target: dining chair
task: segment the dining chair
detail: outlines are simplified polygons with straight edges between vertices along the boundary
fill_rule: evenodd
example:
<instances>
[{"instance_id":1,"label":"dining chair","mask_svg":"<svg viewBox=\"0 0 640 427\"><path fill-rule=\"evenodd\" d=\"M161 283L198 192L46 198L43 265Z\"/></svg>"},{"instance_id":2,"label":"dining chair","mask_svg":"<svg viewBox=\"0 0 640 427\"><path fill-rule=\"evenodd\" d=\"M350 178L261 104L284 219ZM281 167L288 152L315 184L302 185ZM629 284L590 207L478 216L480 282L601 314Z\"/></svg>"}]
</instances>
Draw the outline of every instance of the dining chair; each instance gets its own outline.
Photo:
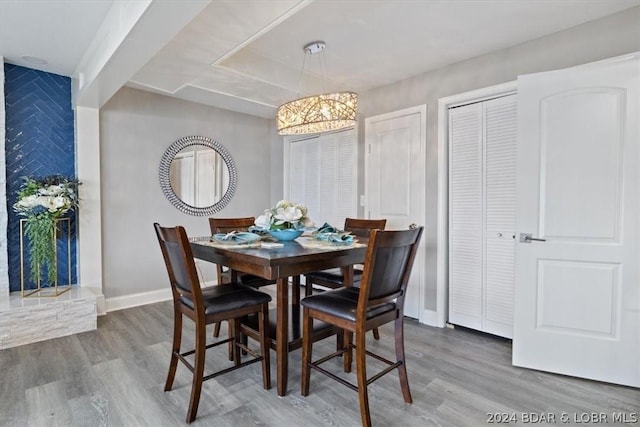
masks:
<instances>
[{"instance_id":1,"label":"dining chair","mask_svg":"<svg viewBox=\"0 0 640 427\"><path fill-rule=\"evenodd\" d=\"M301 393L304 397L309 395L311 369L320 372L358 392L362 426L372 426L368 400L368 385L397 368L404 402L412 403L405 361L403 326L406 290L421 236L423 231L423 226L408 230L396 231L371 230L370 234L360 288L350 287L328 291L304 298L301 302L303 309L303 328ZM312 362L313 326L314 320L321 321L343 329L344 348ZM395 331L395 363L366 349L366 331L394 321ZM352 351L355 347L356 353L357 386L339 376L321 367L322 363L344 354L344 371L351 372ZM367 378L366 359L367 354L389 366L374 375ZM352 340L355 333L355 346Z\"/></svg>"},{"instance_id":2,"label":"dining chair","mask_svg":"<svg viewBox=\"0 0 640 427\"><path fill-rule=\"evenodd\" d=\"M312 295L314 284L332 289L336 289L344 287L344 277L341 268L334 268L326 270L315 272L305 275L305 296ZM384 230L386 225L386 219L367 219L345 218L344 231L348 231L352 234L358 237L367 238L371 229L379 229ZM353 286L359 286L362 274L362 268L353 268ZM376 327L373 331L374 338L379 341L379 332Z\"/></svg>"},{"instance_id":3,"label":"dining chair","mask_svg":"<svg viewBox=\"0 0 640 427\"><path fill-rule=\"evenodd\" d=\"M238 283L230 283L202 288L199 281L191 248L184 228L180 226L169 228L154 223L155 229L169 278L173 297L174 323L172 349L168 373L164 390L169 392L172 388L177 368L177 362L181 361L193 374L190 400L185 422L190 423L196 418L203 381L207 380L259 361L262 362L263 387L268 390L271 386L269 340L267 333L268 323L268 306L271 299L270 295ZM233 365L204 376L205 358L206 350L228 342L233 346ZM209 344L206 343L206 326L226 319L230 326L230 335L228 339ZM181 348L182 334L182 324L184 315L195 323L195 349L183 352ZM259 341L260 351L258 352L241 342L240 335L249 333ZM254 313L258 319L257 332L240 323L240 318ZM240 349L254 356L249 360L241 361ZM193 364L189 356L193 355Z\"/></svg>"},{"instance_id":4,"label":"dining chair","mask_svg":"<svg viewBox=\"0 0 640 427\"><path fill-rule=\"evenodd\" d=\"M228 233L232 231L246 231L255 223L255 217L240 217L236 218L209 218L209 223L211 234L222 233ZM257 276L245 273L237 273L237 280L243 284L255 288L275 284L275 281L261 278ZM216 265L217 281L218 284L231 282L231 271L220 265ZM220 323L217 323L214 328L213 336L218 338L220 331Z\"/></svg>"}]
</instances>

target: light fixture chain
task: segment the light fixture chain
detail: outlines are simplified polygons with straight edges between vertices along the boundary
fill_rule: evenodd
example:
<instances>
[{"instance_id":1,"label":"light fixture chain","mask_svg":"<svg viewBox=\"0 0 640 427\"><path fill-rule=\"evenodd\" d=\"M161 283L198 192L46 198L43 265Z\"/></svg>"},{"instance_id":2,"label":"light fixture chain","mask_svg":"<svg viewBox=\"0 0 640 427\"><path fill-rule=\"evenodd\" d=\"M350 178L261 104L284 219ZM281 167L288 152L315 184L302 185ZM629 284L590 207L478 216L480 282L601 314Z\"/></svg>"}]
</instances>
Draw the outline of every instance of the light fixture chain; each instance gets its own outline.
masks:
<instances>
[{"instance_id":1,"label":"light fixture chain","mask_svg":"<svg viewBox=\"0 0 640 427\"><path fill-rule=\"evenodd\" d=\"M298 96L300 96L302 95L301 86L304 73L305 66L307 54L306 52L304 56L303 54L303 58L301 70L298 82L298 86L297 91Z\"/></svg>"},{"instance_id":2,"label":"light fixture chain","mask_svg":"<svg viewBox=\"0 0 640 427\"><path fill-rule=\"evenodd\" d=\"M321 73L322 93L327 93L327 90L325 84L325 69L326 61L325 52L323 49L320 56L319 54L319 58Z\"/></svg>"}]
</instances>

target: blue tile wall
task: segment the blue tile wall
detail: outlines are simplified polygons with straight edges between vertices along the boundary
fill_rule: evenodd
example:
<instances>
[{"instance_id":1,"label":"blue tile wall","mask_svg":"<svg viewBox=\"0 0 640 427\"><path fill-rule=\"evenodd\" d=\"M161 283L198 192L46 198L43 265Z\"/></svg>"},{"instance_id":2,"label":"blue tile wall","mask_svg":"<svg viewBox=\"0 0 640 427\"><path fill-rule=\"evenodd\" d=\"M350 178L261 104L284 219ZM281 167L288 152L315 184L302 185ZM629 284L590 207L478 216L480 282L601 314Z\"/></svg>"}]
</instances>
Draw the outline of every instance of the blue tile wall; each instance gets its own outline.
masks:
<instances>
[{"instance_id":1,"label":"blue tile wall","mask_svg":"<svg viewBox=\"0 0 640 427\"><path fill-rule=\"evenodd\" d=\"M71 78L5 63L6 156L8 228L7 232L10 291L20 290L20 252L19 217L13 211L12 207L16 200L16 193L21 185L25 176L41 177L57 174L65 176L76 176L75 161L74 116L71 101ZM72 226L71 256L68 260L66 242L60 244L58 248L59 262L58 266L60 284L66 284L68 263L71 264L72 283L77 283L77 262L76 251L77 221L73 214Z\"/></svg>"}]
</instances>

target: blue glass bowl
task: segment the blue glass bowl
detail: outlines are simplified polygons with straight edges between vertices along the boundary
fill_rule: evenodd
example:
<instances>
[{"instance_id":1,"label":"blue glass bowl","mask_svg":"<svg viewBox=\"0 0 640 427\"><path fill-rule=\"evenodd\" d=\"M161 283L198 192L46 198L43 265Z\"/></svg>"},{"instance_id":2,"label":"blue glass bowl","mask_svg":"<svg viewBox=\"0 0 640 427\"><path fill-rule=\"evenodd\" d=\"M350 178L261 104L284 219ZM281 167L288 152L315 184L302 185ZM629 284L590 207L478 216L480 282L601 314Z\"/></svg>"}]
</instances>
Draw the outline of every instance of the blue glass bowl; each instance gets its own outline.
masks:
<instances>
[{"instance_id":1,"label":"blue glass bowl","mask_svg":"<svg viewBox=\"0 0 640 427\"><path fill-rule=\"evenodd\" d=\"M271 236L279 241L290 241L295 239L301 236L304 231L303 229L284 229L280 230L269 230L269 233Z\"/></svg>"}]
</instances>

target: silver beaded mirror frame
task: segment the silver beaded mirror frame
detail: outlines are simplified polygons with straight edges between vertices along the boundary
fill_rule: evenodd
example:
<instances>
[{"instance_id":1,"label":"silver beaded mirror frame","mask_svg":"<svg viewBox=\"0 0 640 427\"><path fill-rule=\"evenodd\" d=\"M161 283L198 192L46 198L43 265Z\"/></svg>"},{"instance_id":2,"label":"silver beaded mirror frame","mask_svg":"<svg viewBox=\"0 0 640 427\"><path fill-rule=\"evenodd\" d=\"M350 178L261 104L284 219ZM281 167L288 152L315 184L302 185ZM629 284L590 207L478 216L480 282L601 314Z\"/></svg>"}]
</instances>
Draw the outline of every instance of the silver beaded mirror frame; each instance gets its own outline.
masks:
<instances>
[{"instance_id":1,"label":"silver beaded mirror frame","mask_svg":"<svg viewBox=\"0 0 640 427\"><path fill-rule=\"evenodd\" d=\"M235 192L237 185L237 173L235 165L230 155L224 147L216 141L210 138L202 136L187 136L172 143L162 156L159 169L159 183L164 194L172 205L182 212L196 216L208 216L220 211L229 203ZM209 206L203 207L196 207L186 203L176 195L172 187L170 179L170 170L172 161L181 150L194 145L201 145L212 149L221 156L229 172L229 177L228 186L224 194L220 200Z\"/></svg>"}]
</instances>

